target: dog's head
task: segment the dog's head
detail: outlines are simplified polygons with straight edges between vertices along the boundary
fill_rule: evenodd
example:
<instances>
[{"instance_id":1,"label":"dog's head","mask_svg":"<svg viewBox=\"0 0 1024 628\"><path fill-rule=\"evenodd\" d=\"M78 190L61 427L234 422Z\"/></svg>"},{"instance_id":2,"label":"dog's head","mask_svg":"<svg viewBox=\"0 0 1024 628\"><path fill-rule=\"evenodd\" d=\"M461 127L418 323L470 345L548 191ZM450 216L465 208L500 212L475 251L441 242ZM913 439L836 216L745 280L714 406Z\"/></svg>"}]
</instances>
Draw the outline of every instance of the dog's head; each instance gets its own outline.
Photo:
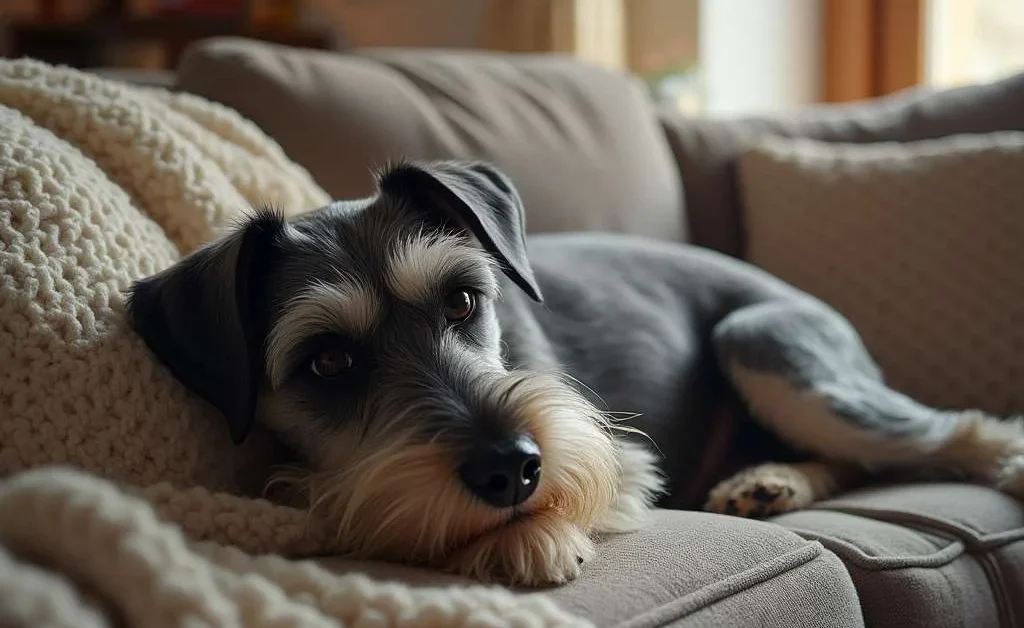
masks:
<instances>
[{"instance_id":1,"label":"dog's head","mask_svg":"<svg viewBox=\"0 0 1024 628\"><path fill-rule=\"evenodd\" d=\"M527 560L501 542L502 531L535 517L557 517L586 532L614 499L617 476L614 446L600 414L555 374L511 371L503 360L501 331L494 305L505 290L521 290L538 302L543 298L526 256L523 208L511 182L487 164L435 163L394 165L378 175L376 194L363 200L338 202L288 221L270 212L256 213L227 235L182 259L172 268L136 283L127 305L134 328L176 377L220 411L235 442L241 442L257 419L300 452L311 468L302 480L313 506L335 523L345 546L360 556L444 563L466 545L485 543L462 570L487 576L493 562ZM515 573L523 568L507 563L501 569Z\"/></svg>"}]
</instances>

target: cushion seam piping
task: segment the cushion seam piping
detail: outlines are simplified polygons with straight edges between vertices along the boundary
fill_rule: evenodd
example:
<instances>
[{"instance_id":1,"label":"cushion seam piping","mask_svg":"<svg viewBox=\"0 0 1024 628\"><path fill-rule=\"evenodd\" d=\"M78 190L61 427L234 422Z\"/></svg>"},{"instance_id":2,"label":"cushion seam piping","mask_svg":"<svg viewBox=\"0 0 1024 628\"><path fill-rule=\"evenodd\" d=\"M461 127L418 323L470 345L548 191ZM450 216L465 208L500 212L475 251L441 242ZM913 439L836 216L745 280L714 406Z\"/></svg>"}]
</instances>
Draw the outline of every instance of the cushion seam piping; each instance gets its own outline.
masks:
<instances>
[{"instance_id":1,"label":"cushion seam piping","mask_svg":"<svg viewBox=\"0 0 1024 628\"><path fill-rule=\"evenodd\" d=\"M642 626L662 627L728 598L804 566L823 555L826 547L816 541L811 541L798 548L715 582L637 615L619 624L619 628L636 628ZM708 598L694 606L694 600L709 590L713 592ZM742 585L736 589L728 589L726 584L735 582ZM768 577L759 578L761 574Z\"/></svg>"},{"instance_id":2,"label":"cushion seam piping","mask_svg":"<svg viewBox=\"0 0 1024 628\"><path fill-rule=\"evenodd\" d=\"M949 564L966 553L967 548L964 542L958 539L952 540L950 544L938 551L925 555L916 556L912 559L904 559L902 563L895 559L881 559L870 555L864 552L853 543L824 534L802 528L788 528L803 538L819 542L842 559L844 563L848 560L854 565L864 570L877 572L916 568L932 569L942 567ZM874 560L884 564L871 564Z\"/></svg>"},{"instance_id":3,"label":"cushion seam piping","mask_svg":"<svg viewBox=\"0 0 1024 628\"><path fill-rule=\"evenodd\" d=\"M984 533L973 527L941 517L927 516L884 509L827 506L829 507L812 507L807 510L830 512L836 512L894 524L914 524L952 535L972 548L993 549L1024 539L1024 527L1013 528L996 532Z\"/></svg>"}]
</instances>

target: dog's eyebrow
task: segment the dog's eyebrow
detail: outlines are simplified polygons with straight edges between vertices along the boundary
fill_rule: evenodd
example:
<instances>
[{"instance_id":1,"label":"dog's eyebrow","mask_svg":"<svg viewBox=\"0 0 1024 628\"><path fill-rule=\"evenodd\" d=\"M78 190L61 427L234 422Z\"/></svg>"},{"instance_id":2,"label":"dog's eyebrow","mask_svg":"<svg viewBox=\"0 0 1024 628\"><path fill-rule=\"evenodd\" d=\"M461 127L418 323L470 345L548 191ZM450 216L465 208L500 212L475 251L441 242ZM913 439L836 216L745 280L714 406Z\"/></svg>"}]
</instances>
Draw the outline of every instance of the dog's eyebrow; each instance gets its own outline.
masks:
<instances>
[{"instance_id":1,"label":"dog's eyebrow","mask_svg":"<svg viewBox=\"0 0 1024 628\"><path fill-rule=\"evenodd\" d=\"M316 282L288 301L283 312L268 334L266 353L267 372L273 386L278 386L284 381L293 353L303 340L320 333L339 332L355 336L364 335L372 329L380 313L380 300L371 288L359 282L350 281L343 283L332 283Z\"/></svg>"},{"instance_id":2,"label":"dog's eyebrow","mask_svg":"<svg viewBox=\"0 0 1024 628\"><path fill-rule=\"evenodd\" d=\"M431 298L436 290L447 282L458 281L480 290L490 297L497 297L499 288L492 269L494 265L493 260L479 249L471 245L466 238L441 234L423 234L401 240L390 252L386 277L388 287L396 297L407 302L420 302Z\"/></svg>"}]
</instances>

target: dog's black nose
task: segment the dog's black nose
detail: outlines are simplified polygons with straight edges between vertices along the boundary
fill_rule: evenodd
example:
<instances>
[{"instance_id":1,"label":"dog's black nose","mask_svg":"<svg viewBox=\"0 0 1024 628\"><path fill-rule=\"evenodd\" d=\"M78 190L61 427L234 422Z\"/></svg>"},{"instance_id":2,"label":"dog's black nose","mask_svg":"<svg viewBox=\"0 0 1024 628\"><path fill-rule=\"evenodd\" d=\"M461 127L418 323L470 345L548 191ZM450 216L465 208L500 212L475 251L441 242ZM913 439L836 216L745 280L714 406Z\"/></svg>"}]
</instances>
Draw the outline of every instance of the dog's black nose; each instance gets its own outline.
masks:
<instances>
[{"instance_id":1,"label":"dog's black nose","mask_svg":"<svg viewBox=\"0 0 1024 628\"><path fill-rule=\"evenodd\" d=\"M531 496L539 483L541 471L541 460L540 449L531 437L521 436L517 438L474 447L459 468L458 473L463 483L472 493L491 506L502 508L519 505Z\"/></svg>"}]
</instances>

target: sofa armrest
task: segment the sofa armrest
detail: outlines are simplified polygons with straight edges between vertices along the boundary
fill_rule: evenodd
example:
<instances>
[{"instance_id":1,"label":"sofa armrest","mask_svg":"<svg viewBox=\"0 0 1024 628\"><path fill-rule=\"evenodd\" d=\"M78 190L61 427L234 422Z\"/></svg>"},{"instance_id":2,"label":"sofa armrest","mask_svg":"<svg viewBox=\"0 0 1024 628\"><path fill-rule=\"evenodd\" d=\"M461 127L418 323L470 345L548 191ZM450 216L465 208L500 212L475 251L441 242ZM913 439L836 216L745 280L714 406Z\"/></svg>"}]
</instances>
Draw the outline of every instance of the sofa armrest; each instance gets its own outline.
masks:
<instances>
[{"instance_id":1,"label":"sofa armrest","mask_svg":"<svg viewBox=\"0 0 1024 628\"><path fill-rule=\"evenodd\" d=\"M935 138L950 135L1024 129L1024 77L1023 73L990 83L944 90L921 88L908 89L886 97L852 103L815 105L783 115L729 119L691 118L668 108L661 109L661 123L673 152L684 186L691 241L739 257L744 257L743 210L737 183L737 159L742 152L766 135L809 138L827 142L869 143L894 141L903 142Z\"/></svg>"}]
</instances>

